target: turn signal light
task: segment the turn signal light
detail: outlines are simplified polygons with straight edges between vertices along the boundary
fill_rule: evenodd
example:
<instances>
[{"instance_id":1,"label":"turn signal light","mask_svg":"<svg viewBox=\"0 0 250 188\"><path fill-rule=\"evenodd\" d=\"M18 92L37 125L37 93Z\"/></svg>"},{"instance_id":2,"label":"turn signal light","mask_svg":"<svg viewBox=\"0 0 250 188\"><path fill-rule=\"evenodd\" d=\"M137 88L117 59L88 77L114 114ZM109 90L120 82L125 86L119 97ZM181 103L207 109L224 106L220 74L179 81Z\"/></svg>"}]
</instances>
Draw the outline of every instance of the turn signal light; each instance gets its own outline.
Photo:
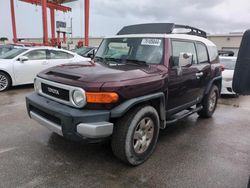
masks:
<instances>
[{"instance_id":1,"label":"turn signal light","mask_svg":"<svg viewBox=\"0 0 250 188\"><path fill-rule=\"evenodd\" d=\"M111 92L86 92L86 95L87 103L95 103L108 104L117 102L119 99L119 97L117 93Z\"/></svg>"}]
</instances>

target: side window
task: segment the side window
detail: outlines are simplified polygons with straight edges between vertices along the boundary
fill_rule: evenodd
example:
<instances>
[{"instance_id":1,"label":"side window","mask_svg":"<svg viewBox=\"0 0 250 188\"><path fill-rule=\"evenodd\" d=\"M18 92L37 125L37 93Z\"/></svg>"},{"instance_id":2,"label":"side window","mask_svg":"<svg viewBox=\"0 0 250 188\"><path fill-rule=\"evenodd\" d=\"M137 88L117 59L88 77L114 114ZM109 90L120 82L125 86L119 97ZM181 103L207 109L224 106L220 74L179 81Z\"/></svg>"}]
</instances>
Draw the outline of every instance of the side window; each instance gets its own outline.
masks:
<instances>
[{"instance_id":1,"label":"side window","mask_svg":"<svg viewBox=\"0 0 250 188\"><path fill-rule=\"evenodd\" d=\"M50 59L70 59L74 57L73 55L66 52L53 50L50 50Z\"/></svg>"},{"instance_id":2,"label":"side window","mask_svg":"<svg viewBox=\"0 0 250 188\"><path fill-rule=\"evenodd\" d=\"M199 63L207 63L208 61L208 57L207 50L205 45L201 43L197 43L196 47L197 45L197 51L198 59Z\"/></svg>"},{"instance_id":3,"label":"side window","mask_svg":"<svg viewBox=\"0 0 250 188\"><path fill-rule=\"evenodd\" d=\"M31 51L25 54L24 56L27 56L29 60L45 60L46 58L46 50L34 50L32 51Z\"/></svg>"},{"instance_id":4,"label":"side window","mask_svg":"<svg viewBox=\"0 0 250 188\"><path fill-rule=\"evenodd\" d=\"M179 57L180 53L191 53L193 56L193 60L192 64L197 64L197 57L196 53L195 44L193 42L183 41L172 41L172 67L174 66L178 66L179 64Z\"/></svg>"}]
</instances>

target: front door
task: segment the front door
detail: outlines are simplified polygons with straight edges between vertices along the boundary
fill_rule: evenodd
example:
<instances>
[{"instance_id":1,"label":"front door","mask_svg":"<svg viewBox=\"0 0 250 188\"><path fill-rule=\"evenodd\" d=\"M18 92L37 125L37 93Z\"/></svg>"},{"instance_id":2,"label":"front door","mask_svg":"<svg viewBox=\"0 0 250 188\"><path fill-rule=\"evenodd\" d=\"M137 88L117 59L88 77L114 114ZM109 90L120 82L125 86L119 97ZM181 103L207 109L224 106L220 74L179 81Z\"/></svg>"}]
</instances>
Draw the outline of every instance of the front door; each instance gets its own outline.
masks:
<instances>
[{"instance_id":1,"label":"front door","mask_svg":"<svg viewBox=\"0 0 250 188\"><path fill-rule=\"evenodd\" d=\"M21 61L17 59L14 63L14 71L16 82L19 84L24 84L33 83L34 79L39 72L47 68L48 68L48 64L46 56L46 50L42 50L38 49L40 50L34 50L30 51L23 55L24 56L28 58L26 61Z\"/></svg>"},{"instance_id":2,"label":"front door","mask_svg":"<svg viewBox=\"0 0 250 188\"><path fill-rule=\"evenodd\" d=\"M198 77L200 71L196 64L198 63L196 50L195 43L191 41L176 40L172 40L172 56L169 68L169 82L168 101L167 108L171 113L175 113L181 110L183 110L197 103L201 96L200 97L199 75ZM180 68L179 65L179 56L184 53L192 54L193 58L192 62Z\"/></svg>"}]
</instances>

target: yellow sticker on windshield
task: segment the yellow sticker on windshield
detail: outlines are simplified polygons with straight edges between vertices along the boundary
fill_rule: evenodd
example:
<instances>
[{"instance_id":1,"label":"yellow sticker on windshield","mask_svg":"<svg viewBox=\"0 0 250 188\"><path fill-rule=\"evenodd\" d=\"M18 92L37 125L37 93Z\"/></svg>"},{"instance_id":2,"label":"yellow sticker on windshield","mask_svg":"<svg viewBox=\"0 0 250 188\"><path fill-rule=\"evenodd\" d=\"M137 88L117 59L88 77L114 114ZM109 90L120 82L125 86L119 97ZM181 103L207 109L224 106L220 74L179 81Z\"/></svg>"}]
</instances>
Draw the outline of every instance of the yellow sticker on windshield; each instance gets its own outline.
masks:
<instances>
[{"instance_id":1,"label":"yellow sticker on windshield","mask_svg":"<svg viewBox=\"0 0 250 188\"><path fill-rule=\"evenodd\" d=\"M145 45L156 46L160 46L161 45L161 41L163 40L159 39L152 39L148 38L146 39L142 39L141 45Z\"/></svg>"}]
</instances>

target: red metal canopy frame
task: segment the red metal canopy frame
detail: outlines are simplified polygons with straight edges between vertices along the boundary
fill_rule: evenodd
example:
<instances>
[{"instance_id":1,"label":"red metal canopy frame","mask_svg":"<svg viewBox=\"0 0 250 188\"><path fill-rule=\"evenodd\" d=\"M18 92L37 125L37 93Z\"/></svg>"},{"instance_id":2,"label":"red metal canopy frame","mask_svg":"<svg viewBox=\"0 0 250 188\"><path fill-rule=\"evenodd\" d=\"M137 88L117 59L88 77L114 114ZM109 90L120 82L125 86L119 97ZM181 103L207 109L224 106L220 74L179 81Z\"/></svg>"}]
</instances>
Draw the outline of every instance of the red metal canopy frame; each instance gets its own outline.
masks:
<instances>
[{"instance_id":1,"label":"red metal canopy frame","mask_svg":"<svg viewBox=\"0 0 250 188\"><path fill-rule=\"evenodd\" d=\"M42 44L32 43L32 45L46 45L44 46L53 45L53 41L61 42L60 41L60 33L58 33L58 36L56 40L55 35L55 10L61 11L64 12L68 12L72 9L61 4L67 2L72 1L74 0L54 0L54 2L49 2L46 0L19 0L26 3L28 3L42 6L42 12L43 32L43 42ZM85 46L89 46L89 0L84 0L85 8L84 18L85 22ZM15 11L14 4L14 0L10 0L11 12L12 23L13 37L13 42L15 43L19 43L17 37L16 26ZM48 33L47 12L47 8L51 9L50 10L51 28L51 38L52 44L50 41L49 43ZM66 40L66 34L64 33L63 37L65 42Z\"/></svg>"}]
</instances>

